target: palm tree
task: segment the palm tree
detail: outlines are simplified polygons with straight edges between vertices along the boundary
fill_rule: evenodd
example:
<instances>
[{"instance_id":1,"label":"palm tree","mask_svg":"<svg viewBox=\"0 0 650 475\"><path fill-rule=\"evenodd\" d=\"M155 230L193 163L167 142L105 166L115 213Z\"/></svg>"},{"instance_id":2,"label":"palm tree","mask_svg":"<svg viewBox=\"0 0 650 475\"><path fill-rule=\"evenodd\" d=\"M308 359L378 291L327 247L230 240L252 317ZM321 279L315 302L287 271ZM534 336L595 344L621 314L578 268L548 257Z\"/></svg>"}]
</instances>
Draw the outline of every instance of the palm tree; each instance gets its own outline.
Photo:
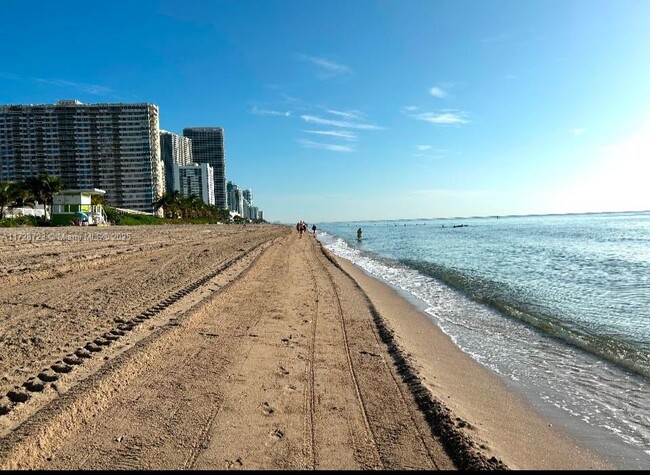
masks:
<instances>
[{"instance_id":1,"label":"palm tree","mask_svg":"<svg viewBox=\"0 0 650 475\"><path fill-rule=\"evenodd\" d=\"M48 175L40 175L36 178L30 178L27 182L28 187L31 191L36 200L43 203L45 208L45 216L48 220L48 209L50 217L52 209L53 196L64 189L64 181L59 177Z\"/></svg>"},{"instance_id":2,"label":"palm tree","mask_svg":"<svg viewBox=\"0 0 650 475\"><path fill-rule=\"evenodd\" d=\"M33 192L25 182L14 182L12 187L12 191L14 202L13 207L29 207L33 208L35 199Z\"/></svg>"},{"instance_id":3,"label":"palm tree","mask_svg":"<svg viewBox=\"0 0 650 475\"><path fill-rule=\"evenodd\" d=\"M14 204L14 196L13 192L14 184L15 183L7 181L8 182L0 182L0 220L4 218L4 215L7 209L12 207Z\"/></svg>"},{"instance_id":4,"label":"palm tree","mask_svg":"<svg viewBox=\"0 0 650 475\"><path fill-rule=\"evenodd\" d=\"M166 217L177 217L181 203L182 198L178 190L175 190L171 193L166 193L161 196L158 200L153 203L154 209L157 210L163 208Z\"/></svg>"}]
</instances>

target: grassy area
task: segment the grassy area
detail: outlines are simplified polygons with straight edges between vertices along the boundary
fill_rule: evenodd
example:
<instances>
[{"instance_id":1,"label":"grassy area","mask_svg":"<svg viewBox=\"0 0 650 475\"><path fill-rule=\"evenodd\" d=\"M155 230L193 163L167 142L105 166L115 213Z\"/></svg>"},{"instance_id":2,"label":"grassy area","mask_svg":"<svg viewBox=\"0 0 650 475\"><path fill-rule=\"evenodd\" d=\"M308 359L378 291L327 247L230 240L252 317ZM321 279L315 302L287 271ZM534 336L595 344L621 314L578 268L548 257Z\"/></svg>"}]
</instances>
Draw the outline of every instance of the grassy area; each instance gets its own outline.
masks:
<instances>
[{"instance_id":1,"label":"grassy area","mask_svg":"<svg viewBox=\"0 0 650 475\"><path fill-rule=\"evenodd\" d=\"M162 218L144 215L131 215L125 214L120 216L119 221L114 224L119 225L127 225L125 226L142 225L183 224L215 224L218 222L214 219L200 218L174 219Z\"/></svg>"},{"instance_id":2,"label":"grassy area","mask_svg":"<svg viewBox=\"0 0 650 475\"><path fill-rule=\"evenodd\" d=\"M49 224L41 218L33 216L19 216L14 218L5 218L0 221L0 227L12 227L35 226L44 226Z\"/></svg>"}]
</instances>

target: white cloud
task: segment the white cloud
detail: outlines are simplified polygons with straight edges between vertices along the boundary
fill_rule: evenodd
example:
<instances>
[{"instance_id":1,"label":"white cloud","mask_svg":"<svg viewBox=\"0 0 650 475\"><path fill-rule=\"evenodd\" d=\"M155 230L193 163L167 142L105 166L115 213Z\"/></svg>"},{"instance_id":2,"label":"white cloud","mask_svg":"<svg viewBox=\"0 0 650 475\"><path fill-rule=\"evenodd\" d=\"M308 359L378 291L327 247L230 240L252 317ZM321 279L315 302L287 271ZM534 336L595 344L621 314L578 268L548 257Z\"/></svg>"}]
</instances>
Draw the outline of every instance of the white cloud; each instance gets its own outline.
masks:
<instances>
[{"instance_id":1,"label":"white cloud","mask_svg":"<svg viewBox=\"0 0 650 475\"><path fill-rule=\"evenodd\" d=\"M270 116L281 116L288 117L292 114L291 113L290 111L284 111L286 112L280 111L270 110L260 109L254 106L252 110L251 109L251 113L255 115Z\"/></svg>"},{"instance_id":2,"label":"white cloud","mask_svg":"<svg viewBox=\"0 0 650 475\"><path fill-rule=\"evenodd\" d=\"M427 112L415 113L405 108L403 108L402 112L412 118L432 123L438 125L460 125L470 123L465 117L466 113L462 111L450 110L444 110L436 112Z\"/></svg>"},{"instance_id":3,"label":"white cloud","mask_svg":"<svg viewBox=\"0 0 650 475\"><path fill-rule=\"evenodd\" d=\"M319 72L318 76L323 79L340 75L349 73L351 71L349 67L345 65L320 57L301 54L297 56L303 61L311 63L319 68Z\"/></svg>"},{"instance_id":4,"label":"white cloud","mask_svg":"<svg viewBox=\"0 0 650 475\"><path fill-rule=\"evenodd\" d=\"M336 152L341 152L346 153L355 151L353 147L348 145L329 144L323 143L315 142L308 140L301 139L297 141L303 146L301 147L308 148L319 149L331 151Z\"/></svg>"},{"instance_id":5,"label":"white cloud","mask_svg":"<svg viewBox=\"0 0 650 475\"><path fill-rule=\"evenodd\" d=\"M357 141L357 136L353 132L349 131L321 130L303 130L304 132L313 134L336 137L350 141Z\"/></svg>"},{"instance_id":6,"label":"white cloud","mask_svg":"<svg viewBox=\"0 0 650 475\"><path fill-rule=\"evenodd\" d=\"M383 130L383 127L371 124L357 123L347 121L343 121L327 119L322 118L317 116L307 115L302 115L301 118L305 121L309 123L313 123L322 125L326 125L343 128L347 128L365 130Z\"/></svg>"},{"instance_id":7,"label":"white cloud","mask_svg":"<svg viewBox=\"0 0 650 475\"><path fill-rule=\"evenodd\" d=\"M418 145L416 146L417 150L422 151L428 150L432 148L431 145Z\"/></svg>"},{"instance_id":8,"label":"white cloud","mask_svg":"<svg viewBox=\"0 0 650 475\"><path fill-rule=\"evenodd\" d=\"M404 111L410 112L414 112L418 110L420 108L417 106L405 106L401 109Z\"/></svg>"},{"instance_id":9,"label":"white cloud","mask_svg":"<svg viewBox=\"0 0 650 475\"><path fill-rule=\"evenodd\" d=\"M571 130L571 131L574 136L577 136L582 134L587 130L584 128L575 128Z\"/></svg>"},{"instance_id":10,"label":"white cloud","mask_svg":"<svg viewBox=\"0 0 650 475\"><path fill-rule=\"evenodd\" d=\"M76 89L84 93L87 93L95 95L106 95L112 92L111 88L105 86L90 84L81 83L72 81L56 79L52 79L34 78L34 81L42 83L61 87L65 87L69 88Z\"/></svg>"},{"instance_id":11,"label":"white cloud","mask_svg":"<svg viewBox=\"0 0 650 475\"><path fill-rule=\"evenodd\" d=\"M441 98L445 98L449 95L446 91L441 88L437 87L434 86L429 89L429 93L434 97Z\"/></svg>"},{"instance_id":12,"label":"white cloud","mask_svg":"<svg viewBox=\"0 0 650 475\"><path fill-rule=\"evenodd\" d=\"M340 111L329 109L326 111L331 114L343 117L350 120L361 119L363 118L363 113L359 111Z\"/></svg>"}]
</instances>

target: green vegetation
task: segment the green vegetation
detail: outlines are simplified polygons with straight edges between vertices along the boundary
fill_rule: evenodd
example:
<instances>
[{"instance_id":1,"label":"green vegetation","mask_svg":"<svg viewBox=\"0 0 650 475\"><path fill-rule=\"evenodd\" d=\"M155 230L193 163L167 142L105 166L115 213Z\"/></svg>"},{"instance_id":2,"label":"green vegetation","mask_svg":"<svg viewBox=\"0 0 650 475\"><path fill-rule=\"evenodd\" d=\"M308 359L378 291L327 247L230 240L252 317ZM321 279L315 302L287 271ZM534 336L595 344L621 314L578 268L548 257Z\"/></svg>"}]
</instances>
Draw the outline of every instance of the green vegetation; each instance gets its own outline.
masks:
<instances>
[{"instance_id":1,"label":"green vegetation","mask_svg":"<svg viewBox=\"0 0 650 475\"><path fill-rule=\"evenodd\" d=\"M0 219L0 227L10 227L33 226L45 226L49 223L42 218L33 216L20 216L13 218L8 218Z\"/></svg>"},{"instance_id":2,"label":"green vegetation","mask_svg":"<svg viewBox=\"0 0 650 475\"><path fill-rule=\"evenodd\" d=\"M154 209L158 210L162 209L166 218L173 219L193 219L208 220L208 222L230 222L229 209L222 209L206 204L197 195L192 195L188 197L183 197L178 190L171 193L166 193L158 200L154 204Z\"/></svg>"},{"instance_id":3,"label":"green vegetation","mask_svg":"<svg viewBox=\"0 0 650 475\"><path fill-rule=\"evenodd\" d=\"M225 218L223 212L211 217L190 217L164 218L146 215L132 214L122 213L111 207L106 207L104 210L109 221L113 224L123 226L146 225L154 225L169 224L173 225L184 224L205 224L230 223L229 213L226 213ZM233 222L237 223L237 219Z\"/></svg>"},{"instance_id":4,"label":"green vegetation","mask_svg":"<svg viewBox=\"0 0 650 475\"><path fill-rule=\"evenodd\" d=\"M53 196L64 188L63 182L60 178L47 175L42 175L37 178L32 178L23 182L15 181L0 182L0 227L31 226L46 226L51 225L50 220L53 200ZM166 194L154 203L154 210L162 209L165 217L123 213L110 206L103 207L108 221L115 225L149 225L172 224L205 224L228 223L243 224L249 221L240 217L235 217L232 221L228 209L222 209L205 204L198 196L183 197L180 192L176 191L170 194ZM25 207L33 207L36 202L45 204L46 218L27 216L20 216L13 218L5 218L6 212L14 208ZM104 196L92 196L93 204L104 204Z\"/></svg>"},{"instance_id":5,"label":"green vegetation","mask_svg":"<svg viewBox=\"0 0 650 475\"><path fill-rule=\"evenodd\" d=\"M43 174L24 181L8 181L0 183L0 226L4 227L13 226L38 225L47 225L52 209L53 196L64 188L64 184L61 178ZM44 219L35 217L23 216L10 219L5 218L6 212L14 208L25 207L34 207L36 202L44 203L46 216Z\"/></svg>"}]
</instances>

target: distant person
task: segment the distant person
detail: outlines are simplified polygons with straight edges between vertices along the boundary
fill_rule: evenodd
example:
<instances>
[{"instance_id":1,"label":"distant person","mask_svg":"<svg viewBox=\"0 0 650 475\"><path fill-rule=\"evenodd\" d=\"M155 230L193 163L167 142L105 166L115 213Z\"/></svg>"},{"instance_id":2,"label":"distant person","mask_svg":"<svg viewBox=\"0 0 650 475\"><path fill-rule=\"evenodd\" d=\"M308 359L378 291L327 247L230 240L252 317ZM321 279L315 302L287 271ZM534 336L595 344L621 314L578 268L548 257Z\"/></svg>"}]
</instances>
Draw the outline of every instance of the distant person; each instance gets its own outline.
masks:
<instances>
[{"instance_id":1,"label":"distant person","mask_svg":"<svg viewBox=\"0 0 650 475\"><path fill-rule=\"evenodd\" d=\"M299 234L300 238L302 238L303 234L306 230L306 224L302 219L299 223L298 221L296 228Z\"/></svg>"},{"instance_id":2,"label":"distant person","mask_svg":"<svg viewBox=\"0 0 650 475\"><path fill-rule=\"evenodd\" d=\"M315 224L313 225L312 226L312 231L314 235L316 234L316 230L317 228Z\"/></svg>"},{"instance_id":3,"label":"distant person","mask_svg":"<svg viewBox=\"0 0 650 475\"><path fill-rule=\"evenodd\" d=\"M357 233L357 239L360 241L362 238L362 229L360 228L358 228Z\"/></svg>"}]
</instances>

